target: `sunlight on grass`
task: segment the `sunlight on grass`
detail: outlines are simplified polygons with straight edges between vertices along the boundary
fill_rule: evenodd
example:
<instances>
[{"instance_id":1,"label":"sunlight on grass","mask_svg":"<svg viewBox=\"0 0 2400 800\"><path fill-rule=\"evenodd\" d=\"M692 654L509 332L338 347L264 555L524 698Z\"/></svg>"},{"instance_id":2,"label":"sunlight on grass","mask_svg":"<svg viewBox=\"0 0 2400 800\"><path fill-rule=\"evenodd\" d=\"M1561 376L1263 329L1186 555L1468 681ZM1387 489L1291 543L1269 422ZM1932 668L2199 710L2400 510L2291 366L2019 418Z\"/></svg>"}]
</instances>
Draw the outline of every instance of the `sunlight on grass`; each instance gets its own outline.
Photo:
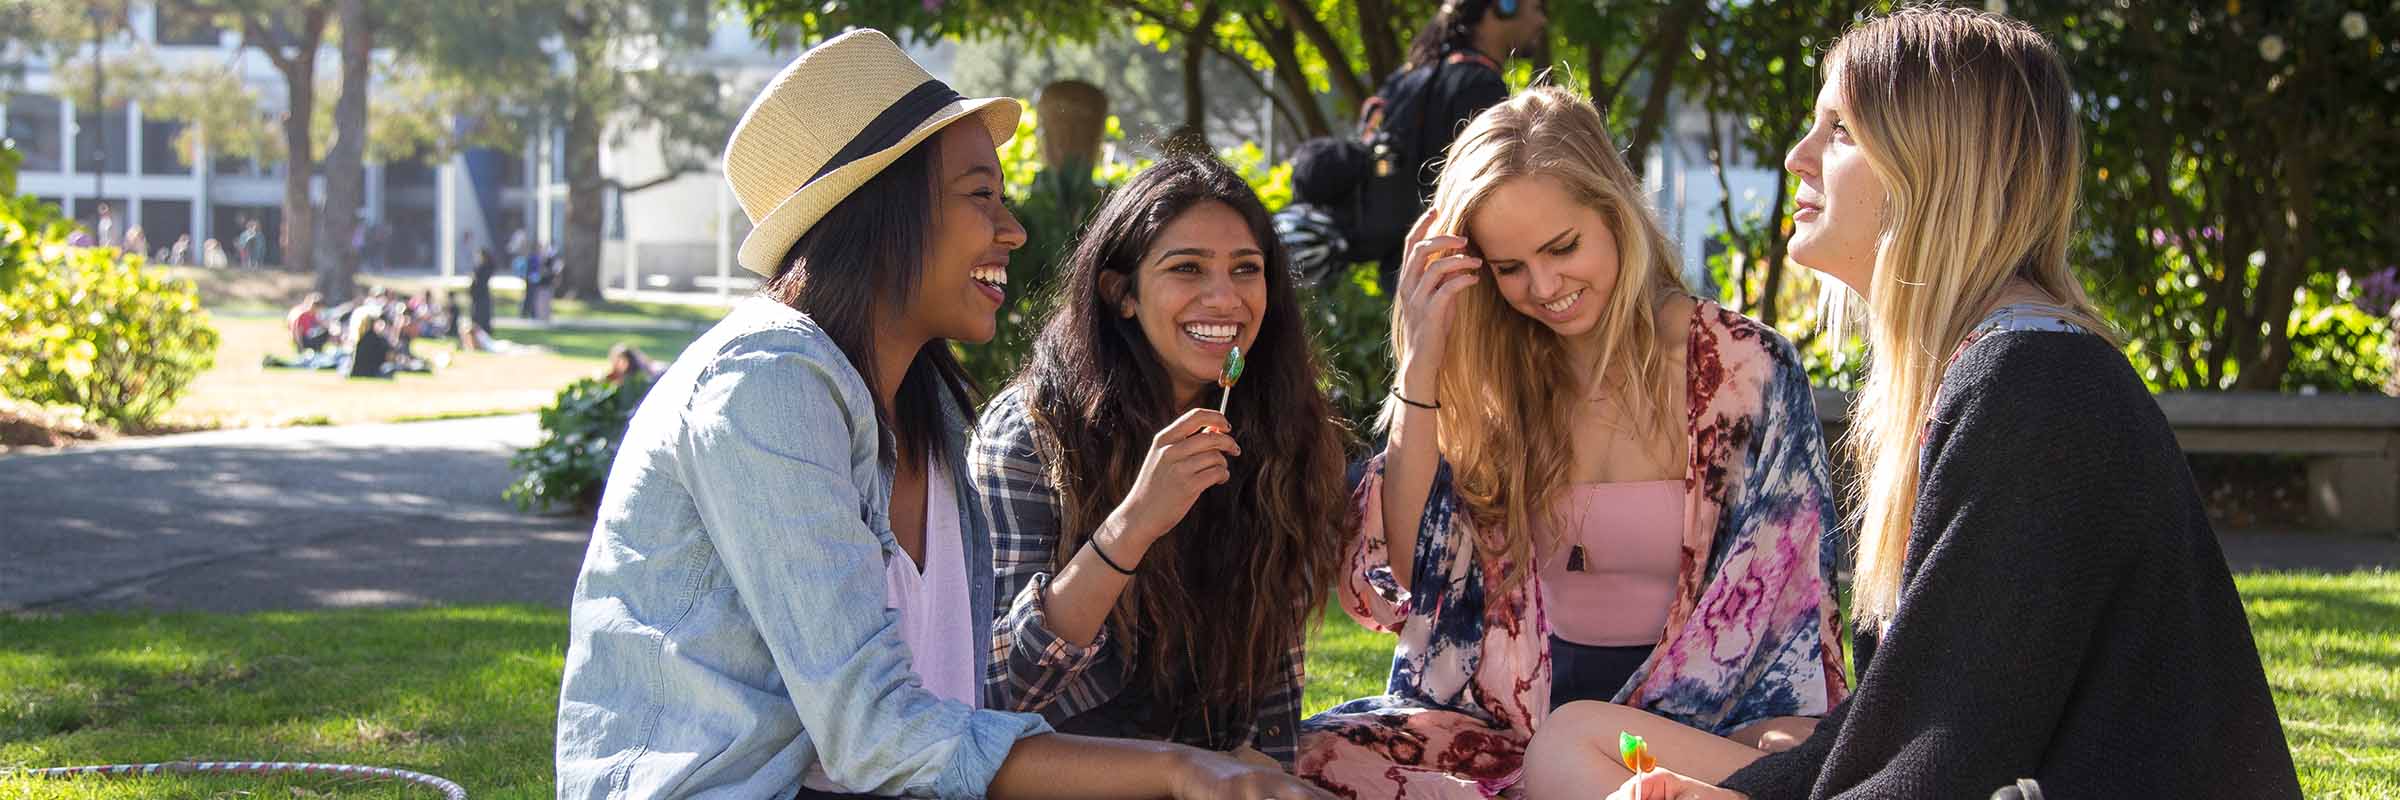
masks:
<instances>
[{"instance_id":1,"label":"sunlight on grass","mask_svg":"<svg viewBox=\"0 0 2400 800\"><path fill-rule=\"evenodd\" d=\"M445 609L146 616L109 614L0 618L0 760L0 768L178 760L257 759L359 763L419 770L458 780L477 798L547 798L551 791L550 748L566 623L564 610L515 606L482 606ZM2400 795L2400 573L2262 574L2238 578L2308 797L2380 798ZM164 797L291 798L431 798L435 792L401 784L313 777L156 778L48 783L0 777L0 797L69 800ZM1366 631L1335 609L1311 640L1305 708L1308 713L1382 690L1394 638Z\"/></svg>"}]
</instances>

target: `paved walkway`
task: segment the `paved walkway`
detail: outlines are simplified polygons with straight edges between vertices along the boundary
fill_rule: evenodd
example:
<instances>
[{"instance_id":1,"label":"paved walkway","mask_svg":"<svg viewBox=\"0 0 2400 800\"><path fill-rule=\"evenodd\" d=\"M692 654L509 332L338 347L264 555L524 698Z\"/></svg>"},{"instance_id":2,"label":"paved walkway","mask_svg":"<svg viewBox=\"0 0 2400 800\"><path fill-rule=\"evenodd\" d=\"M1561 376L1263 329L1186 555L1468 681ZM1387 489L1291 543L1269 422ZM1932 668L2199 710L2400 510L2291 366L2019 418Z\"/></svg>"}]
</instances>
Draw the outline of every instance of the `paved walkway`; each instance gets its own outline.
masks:
<instances>
[{"instance_id":1,"label":"paved walkway","mask_svg":"<svg viewBox=\"0 0 2400 800\"><path fill-rule=\"evenodd\" d=\"M512 477L508 455L539 438L532 414L424 423L215 432L124 441L0 459L0 611L122 609L221 611L515 602L560 606L567 601L588 540L588 523L578 516L520 513L499 496ZM2224 550L2236 571L2400 569L2400 538L2297 532L2223 533Z\"/></svg>"},{"instance_id":2,"label":"paved walkway","mask_svg":"<svg viewBox=\"0 0 2400 800\"><path fill-rule=\"evenodd\" d=\"M565 604L588 540L588 523L577 517L519 513L499 495L513 476L506 463L512 451L539 439L534 415L421 423L215 432L130 440L51 453L0 457L0 529L9 558L0 559L0 610L142 609L215 611L509 602Z\"/></svg>"}]
</instances>

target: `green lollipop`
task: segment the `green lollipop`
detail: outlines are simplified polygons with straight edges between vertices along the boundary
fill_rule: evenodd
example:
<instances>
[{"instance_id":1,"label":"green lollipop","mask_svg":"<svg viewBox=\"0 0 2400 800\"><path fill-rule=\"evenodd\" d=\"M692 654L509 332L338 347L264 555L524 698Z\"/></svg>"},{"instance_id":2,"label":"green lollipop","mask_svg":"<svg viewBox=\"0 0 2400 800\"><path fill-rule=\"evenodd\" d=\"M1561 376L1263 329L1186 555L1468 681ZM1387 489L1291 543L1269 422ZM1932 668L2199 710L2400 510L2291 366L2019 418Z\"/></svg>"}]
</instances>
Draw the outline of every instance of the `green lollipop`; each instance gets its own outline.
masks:
<instances>
[{"instance_id":1,"label":"green lollipop","mask_svg":"<svg viewBox=\"0 0 2400 800\"><path fill-rule=\"evenodd\" d=\"M1222 367L1218 381L1223 390L1219 411L1221 415L1228 409L1230 390L1240 378L1245 368L1245 361L1238 345L1230 350Z\"/></svg>"}]
</instances>

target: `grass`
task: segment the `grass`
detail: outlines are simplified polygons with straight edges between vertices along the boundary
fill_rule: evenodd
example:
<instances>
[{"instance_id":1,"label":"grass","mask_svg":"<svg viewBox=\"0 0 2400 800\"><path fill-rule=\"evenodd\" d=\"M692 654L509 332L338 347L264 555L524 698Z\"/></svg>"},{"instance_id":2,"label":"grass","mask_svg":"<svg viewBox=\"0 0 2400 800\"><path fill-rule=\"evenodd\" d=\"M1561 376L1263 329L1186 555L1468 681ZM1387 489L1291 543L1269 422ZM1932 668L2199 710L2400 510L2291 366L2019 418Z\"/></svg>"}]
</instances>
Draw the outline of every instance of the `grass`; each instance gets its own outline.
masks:
<instances>
[{"instance_id":1,"label":"grass","mask_svg":"<svg viewBox=\"0 0 2400 800\"><path fill-rule=\"evenodd\" d=\"M20 766L159 761L184 759L325 761L411 768L462 781L476 798L537 798L551 794L550 734L563 658L564 611L524 607L479 607L431 610L274 613L239 616L178 615L151 617L109 615L0 621L0 639L11 643L0 655L0 764ZM439 793L403 784L310 776L108 779L52 783L0 778L0 797L66 798L207 797L306 797L427 798Z\"/></svg>"},{"instance_id":2,"label":"grass","mask_svg":"<svg viewBox=\"0 0 2400 800\"><path fill-rule=\"evenodd\" d=\"M0 619L0 758L0 768L192 759L315 760L411 768L457 780L477 798L547 798L551 793L550 746L566 618L563 610L523 607L470 607L450 609L165 616L87 615ZM2237 577L2308 797L2376 798L2400 795L2400 572L2253 575ZM430 798L434 792L408 785L311 777L165 777L52 783L0 777L0 797L81 800L145 797L283 797ZM1306 709L1313 713L1339 701L1381 691L1392 639L1360 629L1335 611L1311 644Z\"/></svg>"},{"instance_id":3,"label":"grass","mask_svg":"<svg viewBox=\"0 0 2400 800\"><path fill-rule=\"evenodd\" d=\"M497 354L458 352L454 340L421 341L415 346L420 357L449 360L430 374L403 373L389 380L345 378L331 371L267 369L260 364L265 355L291 356L292 348L280 317L217 316L214 320L221 337L216 366L195 380L186 396L167 414L166 423L190 427L231 427L407 421L532 411L551 404L560 388L578 378L604 373L608 349L619 341L631 343L657 358L671 359L701 331L695 328L615 330L498 327L500 339L543 348L546 352Z\"/></svg>"},{"instance_id":4,"label":"grass","mask_svg":"<svg viewBox=\"0 0 2400 800\"><path fill-rule=\"evenodd\" d=\"M625 300L598 303L559 300L552 305L556 326L529 327L513 317L522 293L514 288L495 291L497 338L537 348L536 353L459 353L452 339L417 342L417 354L430 360L448 359L431 374L404 373L390 380L348 379L330 372L262 368L263 357L293 355L282 321L287 308L311 291L312 277L301 273L170 268L173 277L193 281L222 336L215 367L196 379L186 396L160 421L163 429L319 425L432 420L532 411L548 405L567 382L605 372L608 350L623 341L658 359L671 359L727 310L723 306ZM361 276L360 287L385 286L404 293L457 291L463 300L463 281L451 286L432 276Z\"/></svg>"}]
</instances>

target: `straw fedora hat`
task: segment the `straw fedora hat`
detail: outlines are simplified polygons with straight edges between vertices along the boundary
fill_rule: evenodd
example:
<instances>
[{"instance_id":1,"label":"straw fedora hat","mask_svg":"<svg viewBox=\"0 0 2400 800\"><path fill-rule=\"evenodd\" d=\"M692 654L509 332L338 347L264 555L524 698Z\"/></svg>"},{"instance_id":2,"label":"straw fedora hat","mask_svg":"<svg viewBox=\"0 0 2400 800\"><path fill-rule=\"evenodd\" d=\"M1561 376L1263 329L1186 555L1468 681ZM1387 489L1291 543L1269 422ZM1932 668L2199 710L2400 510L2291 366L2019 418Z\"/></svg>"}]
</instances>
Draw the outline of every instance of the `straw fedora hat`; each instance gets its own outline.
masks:
<instances>
[{"instance_id":1,"label":"straw fedora hat","mask_svg":"<svg viewBox=\"0 0 2400 800\"><path fill-rule=\"evenodd\" d=\"M723 158L723 173L753 226L739 248L737 262L744 268L772 279L784 254L826 213L901 155L949 124L971 116L980 118L996 144L1013 138L1022 108L1014 98L965 98L915 64L886 34L864 28L840 35L808 50L771 79L734 128Z\"/></svg>"}]
</instances>

